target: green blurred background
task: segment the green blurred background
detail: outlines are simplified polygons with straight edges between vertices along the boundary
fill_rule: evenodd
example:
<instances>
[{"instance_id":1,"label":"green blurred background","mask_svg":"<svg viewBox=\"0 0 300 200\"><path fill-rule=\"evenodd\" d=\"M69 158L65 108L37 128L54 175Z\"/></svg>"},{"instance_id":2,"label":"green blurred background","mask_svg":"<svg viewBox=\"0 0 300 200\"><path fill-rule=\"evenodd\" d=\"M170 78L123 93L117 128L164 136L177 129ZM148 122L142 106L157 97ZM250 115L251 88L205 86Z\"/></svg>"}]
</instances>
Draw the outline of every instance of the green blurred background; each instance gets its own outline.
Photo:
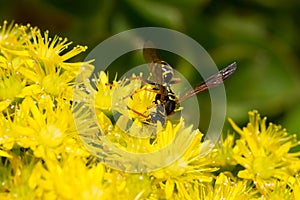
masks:
<instances>
[{"instance_id":1,"label":"green blurred background","mask_svg":"<svg viewBox=\"0 0 300 200\"><path fill-rule=\"evenodd\" d=\"M25 24L29 23L44 30L49 30L51 34L57 34L68 38L76 44L87 45L90 49L78 59L84 59L90 50L102 41L115 34L132 28L150 26L164 27L183 32L197 41L206 49L218 66L225 66L235 60L238 64L238 71L225 83L228 101L227 114L242 126L248 119L247 112L255 108L264 116L268 116L268 121L283 125L291 133L300 133L300 43L299 35L300 31L300 1L296 0L281 1L277 0L267 0L263 1L253 0L231 0L227 1L217 0L180 0L176 1L168 0L153 1L123 0L88 0L84 1L74 0L0 0L0 19ZM193 85L201 81L198 77L194 77L189 71L190 67L184 67L185 63L168 56L164 59L184 73ZM207 93L198 95L202 102L209 101ZM126 66L134 66L134 62L127 58L127 63L122 64Z\"/></svg>"}]
</instances>

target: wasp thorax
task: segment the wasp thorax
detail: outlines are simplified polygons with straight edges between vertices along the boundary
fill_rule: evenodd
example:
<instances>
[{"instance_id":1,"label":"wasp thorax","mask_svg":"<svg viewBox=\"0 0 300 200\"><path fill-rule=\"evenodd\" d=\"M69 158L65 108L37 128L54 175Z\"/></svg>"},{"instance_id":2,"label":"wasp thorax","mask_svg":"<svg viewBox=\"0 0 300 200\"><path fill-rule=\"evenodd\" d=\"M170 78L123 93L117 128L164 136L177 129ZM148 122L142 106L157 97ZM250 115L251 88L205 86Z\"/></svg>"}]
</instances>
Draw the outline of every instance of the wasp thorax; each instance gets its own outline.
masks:
<instances>
[{"instance_id":1,"label":"wasp thorax","mask_svg":"<svg viewBox=\"0 0 300 200\"><path fill-rule=\"evenodd\" d=\"M174 75L173 69L167 62L163 61L161 61L161 66L162 72L163 82L167 84L171 84L170 83Z\"/></svg>"}]
</instances>

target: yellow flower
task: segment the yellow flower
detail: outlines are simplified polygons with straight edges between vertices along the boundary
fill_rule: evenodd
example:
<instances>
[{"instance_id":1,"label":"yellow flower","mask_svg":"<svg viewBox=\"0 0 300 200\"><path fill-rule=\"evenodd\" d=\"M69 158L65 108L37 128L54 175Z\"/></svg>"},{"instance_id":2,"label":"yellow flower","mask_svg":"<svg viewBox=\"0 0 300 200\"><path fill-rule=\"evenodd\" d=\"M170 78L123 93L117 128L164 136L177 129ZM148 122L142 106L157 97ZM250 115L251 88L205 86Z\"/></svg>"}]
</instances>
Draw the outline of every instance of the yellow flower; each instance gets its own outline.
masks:
<instances>
[{"instance_id":1,"label":"yellow flower","mask_svg":"<svg viewBox=\"0 0 300 200\"><path fill-rule=\"evenodd\" d=\"M231 179L232 175L231 173L229 178L224 173L220 173L216 179L214 184L211 188L207 188L201 199L226 199L230 200L243 199L255 199L256 194L257 196L257 191L254 190L251 185L249 181L245 180L233 180Z\"/></svg>"},{"instance_id":2,"label":"yellow flower","mask_svg":"<svg viewBox=\"0 0 300 200\"><path fill-rule=\"evenodd\" d=\"M147 174L136 174L124 173L117 171L112 170L108 170L105 175L104 177L104 181L108 184L105 190L106 197L110 197L107 199L136 199L134 200L141 199L149 199L150 196L153 196L153 189L151 179Z\"/></svg>"},{"instance_id":3,"label":"yellow flower","mask_svg":"<svg viewBox=\"0 0 300 200\"><path fill-rule=\"evenodd\" d=\"M71 50L62 54L62 52L66 50L72 42L68 42L67 38L63 39L55 35L54 38L50 38L47 30L43 36L39 29L35 28L29 28L26 30L27 34L26 48L31 57L26 59L23 64L23 66L20 66L18 70L20 73L28 79L28 82L34 83L39 85L43 91L53 96L62 96L67 99L71 99L72 95L72 87L74 79L76 78L77 72L81 66L85 64L80 62L78 63L68 63L67 60L86 50L88 48L79 45L75 47Z\"/></svg>"},{"instance_id":4,"label":"yellow flower","mask_svg":"<svg viewBox=\"0 0 300 200\"><path fill-rule=\"evenodd\" d=\"M128 107L141 114L144 116L142 116L130 110L130 116L135 119L137 118L142 122L147 122L145 121L150 119L149 118L150 112L155 112L155 106L153 106L153 100L155 99L156 93L150 90L153 90L153 86L148 84L144 86L139 90L138 90L129 98L128 103ZM146 118L144 117L145 116L146 116Z\"/></svg>"},{"instance_id":5,"label":"yellow flower","mask_svg":"<svg viewBox=\"0 0 300 200\"><path fill-rule=\"evenodd\" d=\"M0 141L1 149L8 150L12 149L14 144L17 137L17 133L15 132L14 127L17 126L16 121L15 123L15 118L11 119L6 117L7 113L0 112Z\"/></svg>"},{"instance_id":6,"label":"yellow flower","mask_svg":"<svg viewBox=\"0 0 300 200\"><path fill-rule=\"evenodd\" d=\"M74 153L76 152L80 154L87 155L85 151L82 150L81 143L79 143L78 137L75 135L76 131L72 116L71 107L68 103L59 99L56 99L56 105L54 102L49 96L45 96L36 103L31 99L27 98L22 102L21 109L23 113L27 113L30 114L23 118L24 126L30 127L27 132L32 134L27 136L35 143L29 142L27 138L27 140L21 140L21 146L27 145L32 143L31 147L34 151L35 155L39 157L45 157L48 150L49 151L58 154L66 151ZM22 133L20 131L20 136Z\"/></svg>"},{"instance_id":7,"label":"yellow flower","mask_svg":"<svg viewBox=\"0 0 300 200\"><path fill-rule=\"evenodd\" d=\"M246 128L241 129L230 119L231 124L236 133L226 135L213 150L209 141L203 141L202 133L190 126L186 126L184 118L176 121L166 120L165 124L151 122L150 114L157 111L154 102L156 96L155 85L146 83L138 78L133 78L117 81L116 77L110 84L108 74L101 72L90 83L88 79L94 67L88 62L69 63L70 58L85 50L87 47L77 46L68 52L67 49L72 43L55 35L51 40L48 31L43 33L36 27L9 24L5 21L0 29L0 184L0 199L157 199L300 199L300 181L299 177L300 167L300 152L294 147L300 144L295 135L288 134L285 129L273 124L266 125L266 118L261 118L256 111L249 112L250 121ZM153 168L157 170L140 173L128 173L106 167L90 154L100 155L112 147L129 153L120 159L126 169L127 160L136 154L153 155L151 162L145 164L145 170ZM119 157L119 153L108 155L105 159L115 163ZM89 153L83 146L88 144L94 145ZM103 142L109 140L113 146L105 146ZM161 153L163 149L167 149L168 154ZM165 165L157 167L157 163L165 163ZM76 81L75 92L71 91ZM144 163L137 163L144 167ZM101 133L97 132L100 127Z\"/></svg>"},{"instance_id":8,"label":"yellow flower","mask_svg":"<svg viewBox=\"0 0 300 200\"><path fill-rule=\"evenodd\" d=\"M0 171L0 182L1 180L0 195L1 199L33 199L35 195L34 191L29 187L28 182L32 172L36 160L30 153L30 152L25 149L19 149L15 148L10 152L9 156L4 157L3 158L1 154Z\"/></svg>"},{"instance_id":9,"label":"yellow flower","mask_svg":"<svg viewBox=\"0 0 300 200\"><path fill-rule=\"evenodd\" d=\"M294 177L290 177L289 180L289 186L291 187L294 199L300 199L300 174L298 174Z\"/></svg>"},{"instance_id":10,"label":"yellow flower","mask_svg":"<svg viewBox=\"0 0 300 200\"><path fill-rule=\"evenodd\" d=\"M45 158L44 163L40 162L36 164L31 176L29 180L29 186L34 190L36 195L35 197L41 199L105 199L109 199L105 192L105 188L107 184L104 181L105 168L99 163L93 164L95 165L87 166L85 159L77 157L70 155L62 155L61 160Z\"/></svg>"},{"instance_id":11,"label":"yellow flower","mask_svg":"<svg viewBox=\"0 0 300 200\"><path fill-rule=\"evenodd\" d=\"M0 42L1 56L11 58L10 54L25 55L29 55L24 48L24 46L26 39L26 35L24 35L24 30L25 26L19 26L18 24L10 23L9 26L7 21L4 21L2 26L0 26Z\"/></svg>"},{"instance_id":12,"label":"yellow flower","mask_svg":"<svg viewBox=\"0 0 300 200\"><path fill-rule=\"evenodd\" d=\"M235 142L238 149L234 157L238 164L243 165L244 170L239 171L238 176L245 179L252 179L256 185L257 189L264 195L268 194L270 190L274 189L277 180L285 181L300 170L300 166L299 153L293 153L289 152L291 148L298 145L299 143L296 139L296 135L290 135L283 129L279 126L270 123L268 127L266 125L266 118L261 119L259 114L255 111L249 113L250 121L246 128L241 129L234 124L231 119L230 122L237 133L241 135L240 139Z\"/></svg>"},{"instance_id":13,"label":"yellow flower","mask_svg":"<svg viewBox=\"0 0 300 200\"><path fill-rule=\"evenodd\" d=\"M72 44L67 38L63 38L56 36L52 38L49 37L49 32L45 31L43 36L41 32L38 28L29 28L25 30L28 36L26 42L26 46L30 55L34 57L32 58L41 65L46 67L44 70L45 74L56 70L56 67L61 67L66 70L71 71L75 69L70 69L71 66L74 66L74 64L68 63L66 61L87 49L87 47L77 45L79 46L74 47L71 51L62 53L64 51Z\"/></svg>"},{"instance_id":14,"label":"yellow flower","mask_svg":"<svg viewBox=\"0 0 300 200\"><path fill-rule=\"evenodd\" d=\"M112 95L114 91L115 86L117 85L116 78L114 80L112 84L110 84L108 79L109 79L108 75L106 75L102 70L99 74L99 78L95 78L96 92L91 86L90 89L94 91L95 95L95 106L97 109L104 110L110 110L112 107Z\"/></svg>"},{"instance_id":15,"label":"yellow flower","mask_svg":"<svg viewBox=\"0 0 300 200\"><path fill-rule=\"evenodd\" d=\"M141 80L135 79L128 81L115 82L112 84L108 84L108 77L102 72L100 72L98 81L96 81L97 90L90 89L91 93L96 99L95 104L98 123L105 137L115 144L118 147L128 152L143 153L149 153L156 152L171 145L175 149L167 156L163 155L154 157L153 168L157 162L160 163L164 160L169 160L171 164L149 174L154 178L155 192L151 195L154 197L157 193L161 193L167 198L197 198L199 195L198 191L206 184L213 180L212 172L218 169L210 166L212 161L208 155L210 148L209 142L201 143L202 135L198 130L193 130L192 127L185 127L183 118L175 124L168 120L164 128L160 123L156 124L150 124L146 122L147 118L136 113L140 113L149 117L150 107L153 103L156 93L152 90L153 86L148 84L142 85ZM79 126L83 131L87 127L91 127L92 122L86 117L90 114L84 112L83 108L77 110L77 116L81 119L80 122L85 120L85 125ZM86 133L85 138L92 143L95 143L95 137ZM113 112L117 110L120 116L114 119ZM151 127L155 132L147 137L141 137L151 132ZM103 151L100 147L97 152L93 152L95 155L99 154ZM133 123L128 123L128 119L132 119ZM136 111L137 112L133 112L130 107ZM101 100L96 98L101 96ZM92 148L92 152L97 148ZM87 100L87 106L90 106ZM146 164L151 165L151 163Z\"/></svg>"},{"instance_id":16,"label":"yellow flower","mask_svg":"<svg viewBox=\"0 0 300 200\"><path fill-rule=\"evenodd\" d=\"M282 200L294 200L292 190L286 183L287 182L281 181L276 181L274 185L274 189L267 194L266 197L267 199Z\"/></svg>"},{"instance_id":17,"label":"yellow flower","mask_svg":"<svg viewBox=\"0 0 300 200\"><path fill-rule=\"evenodd\" d=\"M210 147L208 142L204 143L201 142L202 134L198 130L194 131L191 131L191 127L179 131L175 134L183 136L177 140L188 140L189 137L193 138L191 143L183 154L178 159L168 166L157 171L151 173L157 180L155 181L157 185L157 190L163 190L164 192L165 198L194 199L199 199L199 191L203 189L209 183L214 179L211 173L218 169L210 166L212 161L208 155ZM169 122L165 131L160 135L158 135L157 144L159 148L170 142L170 139L174 139L172 134L174 133L171 129ZM177 146L178 149L182 148L179 142ZM177 127L175 130L179 128Z\"/></svg>"},{"instance_id":18,"label":"yellow flower","mask_svg":"<svg viewBox=\"0 0 300 200\"><path fill-rule=\"evenodd\" d=\"M68 63L69 59L86 50L88 47L80 46L78 45L68 52L67 49L72 42L68 42L67 38L63 39L57 36L50 38L47 30L43 35L38 28L33 28L28 25L27 26L11 24L8 28L6 20L0 30L0 47L1 51L0 58L0 101L9 99L11 100L15 97L19 97L23 98L25 96L46 93L56 97L60 96L71 101L72 95L72 88L74 79L76 78L77 72L82 65L86 65L87 63L77 62L79 63ZM1 101L0 106L1 111L4 109L10 104L5 101ZM10 89L14 86L14 90Z\"/></svg>"},{"instance_id":19,"label":"yellow flower","mask_svg":"<svg viewBox=\"0 0 300 200\"><path fill-rule=\"evenodd\" d=\"M24 56L29 54L25 49L24 44L25 40L23 30L21 27L12 23L8 25L7 21L4 21L2 26L0 26L0 86L0 111L2 111L8 107L17 96L21 95L22 91L26 84L23 77L14 70L17 66L18 60L20 60L20 56Z\"/></svg>"},{"instance_id":20,"label":"yellow flower","mask_svg":"<svg viewBox=\"0 0 300 200\"><path fill-rule=\"evenodd\" d=\"M88 155L86 151L83 149L75 130L76 130L73 121L70 105L63 101L56 99L56 105L50 96L45 96L36 103L32 98L28 97L23 100L22 104L17 107L14 115L12 115L12 119L8 118L8 119L2 114L0 117L1 130L0 135L0 145L3 145L3 148L9 150L16 144L24 148L31 148L37 157L43 157L47 156L47 152L51 154L59 155L61 153L66 151L72 153L80 155Z\"/></svg>"},{"instance_id":21,"label":"yellow flower","mask_svg":"<svg viewBox=\"0 0 300 200\"><path fill-rule=\"evenodd\" d=\"M74 92L75 99L79 104L83 102L85 103L85 107L78 108L75 104L74 109L75 118L80 122L77 125L77 129L79 133L86 132L86 127L90 127L94 123L94 118L89 116L95 107L96 114L102 134L103 135L120 148L132 152L151 152L155 150L152 146L149 137L147 139L131 137L134 135L137 136L141 136L141 134L148 135L142 131L147 131L147 127L140 123L136 123L129 125L134 116L130 116L128 108L129 102L134 101L135 105L143 106L145 110L147 108L129 96L137 86L141 84L139 80L135 81L131 81L126 84L122 81L118 82L114 79L113 83L109 83L109 77L104 72L100 72L98 77L93 78L93 83L88 82L84 82L85 88L79 88ZM89 132L84 136L92 140L94 136L88 136ZM91 85L91 84L95 84L95 88ZM145 93L136 93L142 95ZM90 108L85 110L86 107ZM151 102L154 100L154 97Z\"/></svg>"},{"instance_id":22,"label":"yellow flower","mask_svg":"<svg viewBox=\"0 0 300 200\"><path fill-rule=\"evenodd\" d=\"M7 100L11 100L19 94L20 94L23 87L24 87L19 79L14 76L13 75L8 77L6 77L2 75L0 75L0 101Z\"/></svg>"},{"instance_id":23,"label":"yellow flower","mask_svg":"<svg viewBox=\"0 0 300 200\"><path fill-rule=\"evenodd\" d=\"M48 35L47 30L43 36L38 29L11 23L8 27L6 20L0 30L0 112L0 126L1 124L0 143L1 147L5 150L10 150L16 144L26 148L33 148L39 156L45 155L45 149L50 148L54 148L57 152L67 150L67 151L80 153L79 149L86 154L78 144L78 139L73 122L70 101L72 98L72 91L73 83L79 68L89 63L68 63L68 59L87 49L79 45L70 51L66 51L71 42L56 36L52 40ZM67 145L62 147L62 143Z\"/></svg>"},{"instance_id":24,"label":"yellow flower","mask_svg":"<svg viewBox=\"0 0 300 200\"><path fill-rule=\"evenodd\" d=\"M236 165L236 160L234 159L234 155L236 154L238 150L235 146L235 135L233 134L227 134L225 138L223 136L221 142L218 144L217 144L212 153L213 164L218 166L222 166L224 168L231 168Z\"/></svg>"}]
</instances>

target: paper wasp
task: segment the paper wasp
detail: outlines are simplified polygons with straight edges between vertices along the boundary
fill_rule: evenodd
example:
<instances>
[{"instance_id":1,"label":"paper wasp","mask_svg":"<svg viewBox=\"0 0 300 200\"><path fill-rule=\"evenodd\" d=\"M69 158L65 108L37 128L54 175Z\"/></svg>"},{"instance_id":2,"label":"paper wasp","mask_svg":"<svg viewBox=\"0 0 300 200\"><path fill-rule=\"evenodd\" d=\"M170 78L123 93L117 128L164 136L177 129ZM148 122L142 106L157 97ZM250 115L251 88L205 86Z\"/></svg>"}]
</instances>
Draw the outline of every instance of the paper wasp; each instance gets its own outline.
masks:
<instances>
[{"instance_id":1,"label":"paper wasp","mask_svg":"<svg viewBox=\"0 0 300 200\"><path fill-rule=\"evenodd\" d=\"M163 126L166 121L166 117L174 113L181 103L186 100L193 96L198 94L206 90L217 86L233 74L237 67L235 62L231 64L217 73L212 75L204 81L197 85L192 89L187 92L178 98L172 90L171 85L180 82L180 79L173 77L174 75L173 68L166 62L162 60L158 51L154 46L152 42L149 41L145 43L143 50L143 56L148 65L150 72L151 80L145 79L141 77L135 77L135 79L139 79L146 83L153 86L151 90L156 93L155 98L153 102L156 110L152 112L147 116L134 110L133 108L127 108L135 113L145 118L147 122L155 124L159 121Z\"/></svg>"}]
</instances>

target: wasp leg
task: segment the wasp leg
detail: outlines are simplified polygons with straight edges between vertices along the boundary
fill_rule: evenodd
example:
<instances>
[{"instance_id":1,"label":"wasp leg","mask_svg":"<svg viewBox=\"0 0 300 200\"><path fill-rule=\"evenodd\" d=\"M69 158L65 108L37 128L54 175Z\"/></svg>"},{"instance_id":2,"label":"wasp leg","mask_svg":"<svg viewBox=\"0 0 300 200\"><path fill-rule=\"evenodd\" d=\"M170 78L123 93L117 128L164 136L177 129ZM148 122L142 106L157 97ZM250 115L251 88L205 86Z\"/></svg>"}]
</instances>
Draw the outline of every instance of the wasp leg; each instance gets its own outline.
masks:
<instances>
[{"instance_id":1,"label":"wasp leg","mask_svg":"<svg viewBox=\"0 0 300 200\"><path fill-rule=\"evenodd\" d=\"M128 106L127 105L127 109L142 117L146 119L150 118L148 117L150 116L147 116L133 109Z\"/></svg>"},{"instance_id":2,"label":"wasp leg","mask_svg":"<svg viewBox=\"0 0 300 200\"><path fill-rule=\"evenodd\" d=\"M143 88L136 90L130 94L127 95L122 98L122 100L123 100L127 98L134 96L133 95L138 93L142 91L147 91L151 92L158 93L158 90L160 89L150 88Z\"/></svg>"},{"instance_id":3,"label":"wasp leg","mask_svg":"<svg viewBox=\"0 0 300 200\"><path fill-rule=\"evenodd\" d=\"M150 84L155 85L155 83L149 80L142 78L144 77L138 76L136 77L127 78L126 80L130 81L133 80L139 80L147 84Z\"/></svg>"},{"instance_id":4,"label":"wasp leg","mask_svg":"<svg viewBox=\"0 0 300 200\"><path fill-rule=\"evenodd\" d=\"M161 93L159 88L154 87L152 88L142 87L144 88L141 88L137 90L136 90L130 94L129 94L122 98L123 101L125 99L131 97L135 94L140 92L141 91L145 90L150 92L159 93L157 94ZM133 77L126 80L140 80L146 83L147 84L153 85L154 86L158 84L155 84L155 83L145 79L141 77Z\"/></svg>"}]
</instances>

